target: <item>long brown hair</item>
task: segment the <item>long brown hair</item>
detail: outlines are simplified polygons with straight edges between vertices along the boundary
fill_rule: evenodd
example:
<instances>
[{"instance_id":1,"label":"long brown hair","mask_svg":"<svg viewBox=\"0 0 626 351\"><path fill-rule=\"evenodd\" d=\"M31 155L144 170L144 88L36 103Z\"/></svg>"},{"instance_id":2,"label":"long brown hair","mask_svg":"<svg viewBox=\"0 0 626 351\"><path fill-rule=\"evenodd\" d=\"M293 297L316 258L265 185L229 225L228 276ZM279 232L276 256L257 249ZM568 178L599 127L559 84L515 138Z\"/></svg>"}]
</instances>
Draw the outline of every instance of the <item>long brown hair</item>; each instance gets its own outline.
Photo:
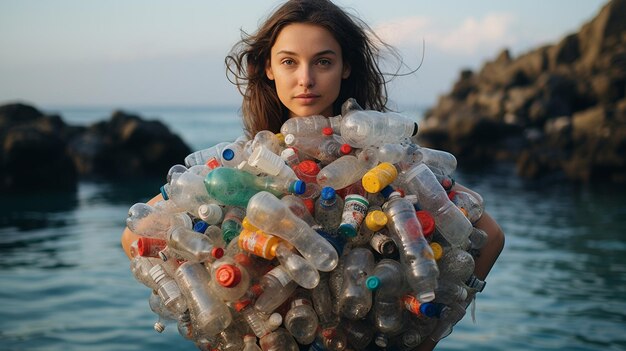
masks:
<instances>
[{"instance_id":1,"label":"long brown hair","mask_svg":"<svg viewBox=\"0 0 626 351\"><path fill-rule=\"evenodd\" d=\"M242 30L242 39L234 45L230 53L225 59L228 79L237 86L243 96L242 109L245 132L251 137L261 130L277 132L289 116L288 110L279 100L274 83L266 77L265 68L270 56L271 48L280 32L286 26L293 23L304 23L322 26L334 35L342 50L344 64L350 65L351 75L343 80L339 95L333 106L334 114L339 114L341 105L346 99L353 97L364 108L382 111L387 110L387 93L384 76L379 67L379 60L382 48L391 48L377 37L368 25L358 18L353 17L329 0L289 0L272 13L254 34L248 34Z\"/></svg>"}]
</instances>

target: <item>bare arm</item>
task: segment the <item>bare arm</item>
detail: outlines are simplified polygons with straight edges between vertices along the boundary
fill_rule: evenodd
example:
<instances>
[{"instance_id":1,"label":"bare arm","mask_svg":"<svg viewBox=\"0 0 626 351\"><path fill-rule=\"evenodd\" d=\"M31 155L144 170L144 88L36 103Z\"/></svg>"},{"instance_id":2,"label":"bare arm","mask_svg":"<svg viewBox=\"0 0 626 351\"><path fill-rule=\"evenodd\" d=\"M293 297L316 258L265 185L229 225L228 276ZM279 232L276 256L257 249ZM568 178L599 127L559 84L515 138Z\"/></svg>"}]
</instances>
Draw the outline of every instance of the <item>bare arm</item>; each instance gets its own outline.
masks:
<instances>
[{"instance_id":1,"label":"bare arm","mask_svg":"<svg viewBox=\"0 0 626 351\"><path fill-rule=\"evenodd\" d=\"M480 252L479 257L475 258L475 266L474 275L484 281L498 258L504 246L504 233L496 221L485 211L482 216L474 225L476 227L485 231L488 237L487 242ZM434 349L437 343L430 338L426 338L414 351L429 351ZM477 197L482 202L482 197L473 191L457 183L453 189L467 192Z\"/></svg>"},{"instance_id":2,"label":"bare arm","mask_svg":"<svg viewBox=\"0 0 626 351\"><path fill-rule=\"evenodd\" d=\"M131 231L127 226L122 232L121 241L122 247L129 259L132 259L132 254L131 256L130 248L133 242L139 238L139 236ZM159 194L147 202L147 204L151 205L159 201L163 200L163 196Z\"/></svg>"}]
</instances>

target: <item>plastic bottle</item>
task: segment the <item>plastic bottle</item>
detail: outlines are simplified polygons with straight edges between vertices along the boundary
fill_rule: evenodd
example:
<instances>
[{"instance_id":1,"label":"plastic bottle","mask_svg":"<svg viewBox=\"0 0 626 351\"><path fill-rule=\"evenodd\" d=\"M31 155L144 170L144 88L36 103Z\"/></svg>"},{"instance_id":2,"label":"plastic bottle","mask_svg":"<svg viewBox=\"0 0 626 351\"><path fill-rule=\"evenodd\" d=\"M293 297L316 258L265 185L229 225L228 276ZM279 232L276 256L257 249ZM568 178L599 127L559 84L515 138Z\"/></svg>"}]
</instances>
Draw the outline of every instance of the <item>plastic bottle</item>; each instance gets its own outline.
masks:
<instances>
[{"instance_id":1,"label":"plastic bottle","mask_svg":"<svg viewBox=\"0 0 626 351\"><path fill-rule=\"evenodd\" d=\"M468 252L458 248L448 247L444 251L442 258L437 262L441 274L441 278L454 282L464 282L468 280L474 272L475 264L473 257Z\"/></svg>"},{"instance_id":2,"label":"plastic bottle","mask_svg":"<svg viewBox=\"0 0 626 351\"><path fill-rule=\"evenodd\" d=\"M318 318L315 311L311 305L311 301L303 296L298 296L291 302L289 311L286 314L284 318L284 324L286 328L296 340L298 343L306 345L312 343L315 339L318 326Z\"/></svg>"},{"instance_id":3,"label":"plastic bottle","mask_svg":"<svg viewBox=\"0 0 626 351\"><path fill-rule=\"evenodd\" d=\"M341 122L341 135L347 143L354 147L363 148L369 146L373 146L382 145L386 143L397 143L403 139L417 134L418 126L416 122L409 118L398 113L388 112L385 113L371 110L354 110L347 113L343 118Z\"/></svg>"},{"instance_id":4,"label":"plastic bottle","mask_svg":"<svg viewBox=\"0 0 626 351\"><path fill-rule=\"evenodd\" d=\"M158 290L159 287L156 283L152 277L149 272L155 265L159 265L162 260L150 257L135 256L130 262L130 270L135 279L152 290Z\"/></svg>"},{"instance_id":5,"label":"plastic bottle","mask_svg":"<svg viewBox=\"0 0 626 351\"><path fill-rule=\"evenodd\" d=\"M347 338L349 345L355 349L360 350L364 349L372 342L374 335L374 330L369 323L364 320L359 320L355 321L347 319L341 320L341 326Z\"/></svg>"},{"instance_id":6,"label":"plastic bottle","mask_svg":"<svg viewBox=\"0 0 626 351\"><path fill-rule=\"evenodd\" d=\"M228 307L216 297L214 296L209 287L209 276L205 268L202 264L198 263L185 262L177 269L175 278L187 302L191 319L195 328L195 335L216 335L228 327L232 320L232 316Z\"/></svg>"},{"instance_id":7,"label":"plastic bottle","mask_svg":"<svg viewBox=\"0 0 626 351\"><path fill-rule=\"evenodd\" d=\"M276 330L260 338L260 343L262 351L299 351L299 347L294 339L289 333L288 331L283 328L277 328Z\"/></svg>"},{"instance_id":8,"label":"plastic bottle","mask_svg":"<svg viewBox=\"0 0 626 351\"><path fill-rule=\"evenodd\" d=\"M276 235L287 241L292 245L308 260L320 271L330 271L336 267L338 260L337 252L330 243L321 237L310 227L305 222L294 215L284 203L270 193L262 191L253 196L250 200L247 209L247 216L251 223L266 232L272 234Z\"/></svg>"},{"instance_id":9,"label":"plastic bottle","mask_svg":"<svg viewBox=\"0 0 626 351\"><path fill-rule=\"evenodd\" d=\"M398 172L396 168L393 164L386 162L382 162L376 166L365 173L362 179L362 183L363 187L367 192L371 193L375 193L379 192L385 187L389 185L397 178Z\"/></svg>"},{"instance_id":10,"label":"plastic bottle","mask_svg":"<svg viewBox=\"0 0 626 351\"><path fill-rule=\"evenodd\" d=\"M484 209L481 203L478 199L471 194L467 192L461 191L452 191L448 193L449 199L459 208L460 208L473 225L475 223L483 216Z\"/></svg>"},{"instance_id":11,"label":"plastic bottle","mask_svg":"<svg viewBox=\"0 0 626 351\"><path fill-rule=\"evenodd\" d=\"M162 333L165 329L167 324L177 320L178 316L175 312L170 310L164 305L161 297L153 290L149 298L149 305L151 310L158 316L158 320L154 325L154 330L159 333Z\"/></svg>"},{"instance_id":12,"label":"plastic bottle","mask_svg":"<svg viewBox=\"0 0 626 351\"><path fill-rule=\"evenodd\" d=\"M445 279L439 279L438 287L436 290L436 301L444 304L448 305L455 302L461 302L466 300L468 296L468 291L464 285Z\"/></svg>"},{"instance_id":13,"label":"plastic bottle","mask_svg":"<svg viewBox=\"0 0 626 351\"><path fill-rule=\"evenodd\" d=\"M314 161L310 160L305 160L300 162L293 167L294 171L299 179L303 180L306 184L306 190L304 194L300 195L301 198L306 199L313 199L317 198L320 194L321 190L321 186L317 184L317 179L316 177L320 170L319 164Z\"/></svg>"},{"instance_id":14,"label":"plastic bottle","mask_svg":"<svg viewBox=\"0 0 626 351\"><path fill-rule=\"evenodd\" d=\"M203 204L198 207L198 212L199 218L208 223L209 224L218 224L222 222L224 214L222 207L216 204L213 203L209 204Z\"/></svg>"},{"instance_id":15,"label":"plastic bottle","mask_svg":"<svg viewBox=\"0 0 626 351\"><path fill-rule=\"evenodd\" d=\"M350 153L352 149L349 145L341 143L332 136L332 130L330 130L330 134L328 134L329 129L323 129L327 133L310 136L295 136L292 134L286 135L285 140L287 146L292 147L305 154L325 164L327 164L344 155Z\"/></svg>"},{"instance_id":16,"label":"plastic bottle","mask_svg":"<svg viewBox=\"0 0 626 351\"><path fill-rule=\"evenodd\" d=\"M455 303L448 307L450 307L448 311L439 321L435 329L429 336L433 341L437 342L449 335L452 331L455 324L463 318L466 312L465 308L461 304Z\"/></svg>"},{"instance_id":17,"label":"plastic bottle","mask_svg":"<svg viewBox=\"0 0 626 351\"><path fill-rule=\"evenodd\" d=\"M158 288L156 291L163 302L164 306L177 315L184 313L187 309L187 305L179 287L174 279L168 275L161 265L155 265L149 270L150 275Z\"/></svg>"},{"instance_id":18,"label":"plastic bottle","mask_svg":"<svg viewBox=\"0 0 626 351\"><path fill-rule=\"evenodd\" d=\"M407 200L401 197L399 193L395 192L390 195L388 202L383 205L383 209L388 218L388 227L400 253L400 260L405 268L405 274L406 280L410 288L416 293L419 300L423 302L431 301L435 298L434 291L437 286L437 280L439 273L436 262L433 257L433 253L422 233L421 227L411 203Z\"/></svg>"},{"instance_id":19,"label":"plastic bottle","mask_svg":"<svg viewBox=\"0 0 626 351\"><path fill-rule=\"evenodd\" d=\"M315 218L323 230L330 233L335 233L341 223L344 204L343 200L338 196L333 188L329 187L323 187L320 196L315 203Z\"/></svg>"},{"instance_id":20,"label":"plastic bottle","mask_svg":"<svg viewBox=\"0 0 626 351\"><path fill-rule=\"evenodd\" d=\"M282 266L296 283L306 289L311 289L318 285L320 277L318 270L307 260L291 250L293 249L284 242L278 244L276 251L276 257Z\"/></svg>"},{"instance_id":21,"label":"plastic bottle","mask_svg":"<svg viewBox=\"0 0 626 351\"><path fill-rule=\"evenodd\" d=\"M329 328L321 331L321 338L323 346L326 350L333 351L340 351L347 350L348 346L347 338L345 334L342 329L338 328Z\"/></svg>"},{"instance_id":22,"label":"plastic bottle","mask_svg":"<svg viewBox=\"0 0 626 351\"><path fill-rule=\"evenodd\" d=\"M192 228L192 222L188 215L183 213L175 215L158 209L145 203L135 203L129 210L126 222L127 227L134 233L140 236L162 239L166 239L169 229L173 227L180 226L187 228Z\"/></svg>"},{"instance_id":23,"label":"plastic bottle","mask_svg":"<svg viewBox=\"0 0 626 351\"><path fill-rule=\"evenodd\" d=\"M280 179L292 180L293 181L298 180L298 178L292 169L284 163L280 156L270 151L266 146L262 145L257 147L248 158L248 164L259 169L261 172Z\"/></svg>"},{"instance_id":24,"label":"plastic bottle","mask_svg":"<svg viewBox=\"0 0 626 351\"><path fill-rule=\"evenodd\" d=\"M190 154L185 158L184 162L187 167L189 167L200 164L204 164L211 159L214 158L221 163L221 157L222 151L225 146L229 144L229 142L221 142L209 148L197 151Z\"/></svg>"},{"instance_id":25,"label":"plastic bottle","mask_svg":"<svg viewBox=\"0 0 626 351\"><path fill-rule=\"evenodd\" d=\"M431 302L427 302L421 303L416 297L412 295L403 295L401 300L405 309L410 312L414 315L421 319L432 318L439 318L447 313L448 309L445 305L439 303Z\"/></svg>"},{"instance_id":26,"label":"plastic bottle","mask_svg":"<svg viewBox=\"0 0 626 351\"><path fill-rule=\"evenodd\" d=\"M241 351L244 346L243 339L243 335L239 327L232 324L221 332L219 334L219 340L218 344L221 351Z\"/></svg>"},{"instance_id":27,"label":"plastic bottle","mask_svg":"<svg viewBox=\"0 0 626 351\"><path fill-rule=\"evenodd\" d=\"M238 301L234 306L235 311L242 315L244 319L257 337L261 338L275 330L282 322L281 315L276 313L271 315L267 315L257 310L253 306L252 301L248 299Z\"/></svg>"},{"instance_id":28,"label":"plastic bottle","mask_svg":"<svg viewBox=\"0 0 626 351\"><path fill-rule=\"evenodd\" d=\"M421 209L429 212L435 220L435 224L440 234L453 246L462 246L466 244L469 236L472 231L472 224L465 216L458 207L454 205L433 173L425 164L419 164L403 172L406 189L409 193L418 194L418 202Z\"/></svg>"},{"instance_id":29,"label":"plastic bottle","mask_svg":"<svg viewBox=\"0 0 626 351\"><path fill-rule=\"evenodd\" d=\"M469 237L470 241L470 249L476 251L481 249L486 244L488 240L488 236L486 232L484 230L474 227L472 232Z\"/></svg>"},{"instance_id":30,"label":"plastic bottle","mask_svg":"<svg viewBox=\"0 0 626 351\"><path fill-rule=\"evenodd\" d=\"M291 118L284 122L280 130L283 135L293 134L295 136L308 136L320 134L324 128L329 127L336 133L340 131L341 119L343 118L341 115L333 117L327 117L318 115L302 118Z\"/></svg>"},{"instance_id":31,"label":"plastic bottle","mask_svg":"<svg viewBox=\"0 0 626 351\"><path fill-rule=\"evenodd\" d=\"M223 204L236 206L245 207L252 196L260 191L268 191L277 196L281 196L289 193L302 194L305 190L305 183L299 180L295 181L278 179L270 176L258 177L240 170L221 167L216 169L207 175L204 181L206 190L210 196Z\"/></svg>"},{"instance_id":32,"label":"plastic bottle","mask_svg":"<svg viewBox=\"0 0 626 351\"><path fill-rule=\"evenodd\" d=\"M317 176L317 183L322 187L327 186L336 189L341 189L350 185L360 180L367 171L376 165L377 161L377 152L373 149L363 149L357 156L347 155L342 156L327 165L321 169Z\"/></svg>"},{"instance_id":33,"label":"plastic bottle","mask_svg":"<svg viewBox=\"0 0 626 351\"><path fill-rule=\"evenodd\" d=\"M245 149L246 140L241 139L229 144L224 147L221 154L222 160L222 165L226 167L235 168L242 162L247 160L250 154L249 151Z\"/></svg>"},{"instance_id":34,"label":"plastic bottle","mask_svg":"<svg viewBox=\"0 0 626 351\"><path fill-rule=\"evenodd\" d=\"M401 303L401 297L404 291L404 271L402 266L398 261L389 259L382 259L376 265L374 269L373 275L367 278L366 283L367 288L375 291L374 295L373 317L375 327L382 333L396 333L402 328L404 323L403 312L403 307Z\"/></svg>"},{"instance_id":35,"label":"plastic bottle","mask_svg":"<svg viewBox=\"0 0 626 351\"><path fill-rule=\"evenodd\" d=\"M240 248L247 252L253 253L255 255L266 259L267 260L273 260L276 256L276 249L283 240L276 236L264 232L260 230L253 231L243 228L237 238L237 242Z\"/></svg>"},{"instance_id":36,"label":"plastic bottle","mask_svg":"<svg viewBox=\"0 0 626 351\"><path fill-rule=\"evenodd\" d=\"M341 223L337 232L347 238L355 237L361 224L366 216L369 204L368 200L363 195L352 193L345 196L344 205L341 218Z\"/></svg>"},{"instance_id":37,"label":"plastic bottle","mask_svg":"<svg viewBox=\"0 0 626 351\"><path fill-rule=\"evenodd\" d=\"M276 134L267 130L263 130L258 132L254 137L251 143L251 152L252 152L259 147L264 146L272 152L276 154L280 154L282 150L280 145L281 143L279 139Z\"/></svg>"},{"instance_id":38,"label":"plastic bottle","mask_svg":"<svg viewBox=\"0 0 626 351\"><path fill-rule=\"evenodd\" d=\"M168 248L175 251L179 255L191 262L203 262L207 261L212 262L223 256L224 252L222 248L217 247L212 244L208 237L195 231L182 227L174 227L168 233L167 241L168 243Z\"/></svg>"},{"instance_id":39,"label":"plastic bottle","mask_svg":"<svg viewBox=\"0 0 626 351\"><path fill-rule=\"evenodd\" d=\"M245 335L243 340L244 342L244 347L242 351L262 351L262 350L257 344L257 339L255 335Z\"/></svg>"},{"instance_id":40,"label":"plastic bottle","mask_svg":"<svg viewBox=\"0 0 626 351\"><path fill-rule=\"evenodd\" d=\"M369 312L372 304L372 296L371 292L365 285L365 281L369 275L373 273L375 263L373 255L369 249L363 248L355 248L347 253L344 257L343 276L342 290L338 298L338 302L341 315L346 318L354 320L362 318Z\"/></svg>"},{"instance_id":41,"label":"plastic bottle","mask_svg":"<svg viewBox=\"0 0 626 351\"><path fill-rule=\"evenodd\" d=\"M232 239L239 235L242 229L242 222L246 214L245 209L240 207L235 206L231 206L227 210L221 225L222 233L222 238L227 244L231 242Z\"/></svg>"},{"instance_id":42,"label":"plastic bottle","mask_svg":"<svg viewBox=\"0 0 626 351\"><path fill-rule=\"evenodd\" d=\"M225 301L235 301L240 299L246 292L250 285L250 278L248 274L247 269L238 264L234 259L228 256L224 256L212 264L210 268L207 267L210 272L211 278L209 285L215 296Z\"/></svg>"},{"instance_id":43,"label":"plastic bottle","mask_svg":"<svg viewBox=\"0 0 626 351\"><path fill-rule=\"evenodd\" d=\"M272 312L279 306L288 299L295 290L298 285L291 277L283 267L279 265L267 273L261 278L260 283L263 289L263 293L257 298L255 305L255 309L268 314Z\"/></svg>"},{"instance_id":44,"label":"plastic bottle","mask_svg":"<svg viewBox=\"0 0 626 351\"><path fill-rule=\"evenodd\" d=\"M166 196L180 208L196 217L199 217L198 209L201 205L214 203L217 202L207 194L204 185L204 177L188 171L181 174L175 174L170 184L169 192Z\"/></svg>"},{"instance_id":45,"label":"plastic bottle","mask_svg":"<svg viewBox=\"0 0 626 351\"><path fill-rule=\"evenodd\" d=\"M320 273L320 282L315 288L311 290L311 297L315 311L318 317L320 327L324 329L337 326L339 319L338 315L334 313L333 305L334 305L329 287L329 273L325 272Z\"/></svg>"},{"instance_id":46,"label":"plastic bottle","mask_svg":"<svg viewBox=\"0 0 626 351\"><path fill-rule=\"evenodd\" d=\"M315 229L321 228L320 224L316 221L312 214L314 211L314 209L309 210L305 201L301 198L294 195L286 195L281 198L281 201L287 205L291 211L293 213L299 218L303 220L311 227ZM308 184L307 187L308 190Z\"/></svg>"}]
</instances>

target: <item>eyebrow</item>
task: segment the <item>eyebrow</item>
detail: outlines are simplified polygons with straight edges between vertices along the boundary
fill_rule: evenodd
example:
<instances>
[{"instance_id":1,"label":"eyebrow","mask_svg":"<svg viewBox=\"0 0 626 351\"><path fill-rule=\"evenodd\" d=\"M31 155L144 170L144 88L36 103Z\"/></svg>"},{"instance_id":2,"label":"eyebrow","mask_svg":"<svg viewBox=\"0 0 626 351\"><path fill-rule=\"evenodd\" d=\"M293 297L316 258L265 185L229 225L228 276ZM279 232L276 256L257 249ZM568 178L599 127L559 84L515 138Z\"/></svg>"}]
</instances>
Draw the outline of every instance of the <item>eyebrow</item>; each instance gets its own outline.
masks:
<instances>
[{"instance_id":1,"label":"eyebrow","mask_svg":"<svg viewBox=\"0 0 626 351\"><path fill-rule=\"evenodd\" d=\"M335 51L328 49L329 50L324 50L319 52L314 55L314 57L326 55L335 55L336 57L337 53ZM276 55L283 54L297 56L299 55L295 52L287 50L281 50L277 52Z\"/></svg>"}]
</instances>

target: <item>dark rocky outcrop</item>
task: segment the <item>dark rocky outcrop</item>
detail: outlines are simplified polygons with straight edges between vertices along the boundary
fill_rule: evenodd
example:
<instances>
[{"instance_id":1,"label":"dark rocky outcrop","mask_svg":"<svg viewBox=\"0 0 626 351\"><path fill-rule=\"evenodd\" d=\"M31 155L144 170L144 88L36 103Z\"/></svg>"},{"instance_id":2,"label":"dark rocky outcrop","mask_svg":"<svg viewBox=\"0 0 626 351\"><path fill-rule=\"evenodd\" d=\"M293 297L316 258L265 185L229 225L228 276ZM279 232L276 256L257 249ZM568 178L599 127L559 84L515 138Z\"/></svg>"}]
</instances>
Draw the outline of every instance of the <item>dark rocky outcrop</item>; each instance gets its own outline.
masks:
<instances>
[{"instance_id":1,"label":"dark rocky outcrop","mask_svg":"<svg viewBox=\"0 0 626 351\"><path fill-rule=\"evenodd\" d=\"M65 123L60 116L47 116L31 106L17 103L0 106L0 144L2 148L0 155L0 192L74 189L79 178L88 178L115 179L139 177L163 177L171 165L181 162L191 151L181 138L170 132L164 124L158 121L147 121L137 116L118 111L114 112L109 120L99 122L87 127L70 126Z\"/></svg>"},{"instance_id":2,"label":"dark rocky outcrop","mask_svg":"<svg viewBox=\"0 0 626 351\"><path fill-rule=\"evenodd\" d=\"M626 183L626 0L613 0L606 5L593 20L583 26L578 33L568 35L557 44L541 47L513 59L506 49L492 61L487 63L477 72L463 71L449 94L441 97L435 107L427 111L417 139L422 145L440 148L455 153L462 164L506 159L516 161L519 174L525 177L537 177L553 172L562 172L569 178L582 181L607 180Z\"/></svg>"}]
</instances>

